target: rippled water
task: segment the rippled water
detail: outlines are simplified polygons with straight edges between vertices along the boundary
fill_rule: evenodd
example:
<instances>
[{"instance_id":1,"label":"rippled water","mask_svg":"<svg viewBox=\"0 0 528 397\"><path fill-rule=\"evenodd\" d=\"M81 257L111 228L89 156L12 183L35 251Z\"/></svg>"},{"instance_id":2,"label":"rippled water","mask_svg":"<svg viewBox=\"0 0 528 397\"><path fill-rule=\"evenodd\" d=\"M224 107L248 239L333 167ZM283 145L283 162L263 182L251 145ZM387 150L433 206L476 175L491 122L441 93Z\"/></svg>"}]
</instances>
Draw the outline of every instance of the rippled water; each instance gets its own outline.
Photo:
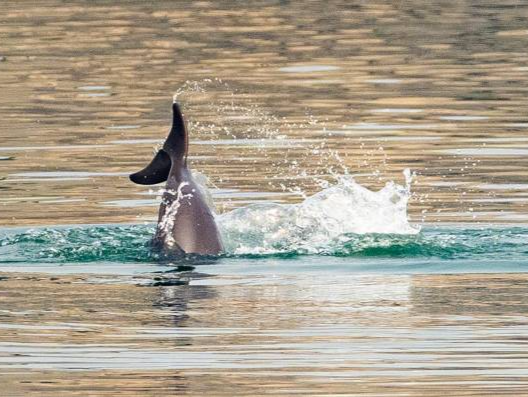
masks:
<instances>
[{"instance_id":1,"label":"rippled water","mask_svg":"<svg viewBox=\"0 0 528 397\"><path fill-rule=\"evenodd\" d=\"M446 395L528 395L528 361L524 353L527 328L527 169L528 5L521 1L437 1L229 2L57 1L24 2L5 0L0 6L0 381L7 396L226 395ZM131 184L126 175L143 167L168 130L171 96L178 95L191 129L190 161L210 190L227 250L220 258L163 258L149 249L162 187L146 188Z\"/></svg>"},{"instance_id":2,"label":"rippled water","mask_svg":"<svg viewBox=\"0 0 528 397\"><path fill-rule=\"evenodd\" d=\"M426 227L417 234L391 234L385 233L343 234L318 245L290 244L290 236L285 236L283 241L265 241L248 234L224 234L225 245L231 249L218 257L210 258L189 257L185 258L174 258L163 256L151 250L149 244L155 230L155 225L85 225L70 227L52 227L22 230L18 229L6 230L0 236L0 265L4 271L45 271L59 274L76 272L81 273L134 275L156 271L170 273L180 271L178 266L212 273L259 274L263 273L280 274L301 272L358 273L474 273L524 272L528 270L526 240L528 236L528 229L524 227L459 226L455 227Z\"/></svg>"}]
</instances>

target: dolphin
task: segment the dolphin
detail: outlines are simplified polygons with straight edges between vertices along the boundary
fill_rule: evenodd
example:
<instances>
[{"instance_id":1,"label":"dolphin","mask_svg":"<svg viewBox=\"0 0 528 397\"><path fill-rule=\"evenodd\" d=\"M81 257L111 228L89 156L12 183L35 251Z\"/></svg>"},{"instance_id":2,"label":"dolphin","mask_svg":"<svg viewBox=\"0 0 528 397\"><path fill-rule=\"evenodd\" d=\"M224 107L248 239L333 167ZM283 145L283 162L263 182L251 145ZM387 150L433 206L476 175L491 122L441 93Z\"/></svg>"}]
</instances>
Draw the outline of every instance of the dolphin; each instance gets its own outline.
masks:
<instances>
[{"instance_id":1,"label":"dolphin","mask_svg":"<svg viewBox=\"0 0 528 397\"><path fill-rule=\"evenodd\" d=\"M136 184L150 185L167 182L160 207L156 232L152 242L154 247L166 253L180 254L217 255L223 251L221 237L212 212L208 206L200 188L193 178L192 174L187 165L188 147L188 133L180 107L177 102L173 102L172 106L173 118L172 127L165 142L162 147L155 155L152 161L145 168L138 172L130 175L130 180Z\"/></svg>"}]
</instances>

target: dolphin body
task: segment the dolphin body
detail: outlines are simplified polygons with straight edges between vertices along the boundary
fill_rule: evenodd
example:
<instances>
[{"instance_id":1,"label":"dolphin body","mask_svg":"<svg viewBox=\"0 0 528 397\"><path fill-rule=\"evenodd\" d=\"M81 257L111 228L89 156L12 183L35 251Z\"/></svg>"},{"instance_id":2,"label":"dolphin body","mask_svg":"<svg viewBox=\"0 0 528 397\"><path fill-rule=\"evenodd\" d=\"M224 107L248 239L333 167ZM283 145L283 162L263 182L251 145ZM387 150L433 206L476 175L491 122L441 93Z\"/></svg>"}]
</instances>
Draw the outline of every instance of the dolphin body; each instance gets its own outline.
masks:
<instances>
[{"instance_id":1,"label":"dolphin body","mask_svg":"<svg viewBox=\"0 0 528 397\"><path fill-rule=\"evenodd\" d=\"M167 181L166 187L159 210L157 229L153 241L153 246L166 253L177 254L217 255L223 251L223 247L220 235L212 213L206 202L200 189L187 166L188 142L188 133L182 113L178 104L174 102L172 106L173 116L172 127L164 144L154 157L150 164L140 171L130 175L130 180L135 183L143 185L152 185Z\"/></svg>"}]
</instances>

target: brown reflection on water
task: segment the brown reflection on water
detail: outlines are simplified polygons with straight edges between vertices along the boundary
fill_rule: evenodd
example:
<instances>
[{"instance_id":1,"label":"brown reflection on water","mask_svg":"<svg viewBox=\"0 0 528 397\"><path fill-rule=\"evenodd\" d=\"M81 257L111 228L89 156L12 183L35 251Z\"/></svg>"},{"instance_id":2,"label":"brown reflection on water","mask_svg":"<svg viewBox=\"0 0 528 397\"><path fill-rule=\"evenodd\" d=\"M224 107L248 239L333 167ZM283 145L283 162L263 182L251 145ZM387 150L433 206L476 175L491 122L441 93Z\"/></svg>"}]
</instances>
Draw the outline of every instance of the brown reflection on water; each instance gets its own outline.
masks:
<instances>
[{"instance_id":1,"label":"brown reflection on water","mask_svg":"<svg viewBox=\"0 0 528 397\"><path fill-rule=\"evenodd\" d=\"M182 286L145 287L146 277L116 280L99 276L48 276L10 273L0 282L2 303L0 311L0 377L6 395L134 395L165 395L171 392L186 395L292 395L388 395L439 395L448 391L457 395L482 396L492 391L497 395L526 395L528 363L525 337L528 326L526 319L528 275L343 276L339 278L315 275L245 277L239 276L200 277L192 274L182 275Z\"/></svg>"},{"instance_id":2,"label":"brown reflection on water","mask_svg":"<svg viewBox=\"0 0 528 397\"><path fill-rule=\"evenodd\" d=\"M526 182L528 146L526 108L528 65L526 24L527 4L521 1L483 2L446 0L440 3L361 1L303 2L154 2L102 2L58 1L23 2L7 0L0 5L0 87L0 222L5 225L114 222L154 219L156 202L145 202L141 189L129 183L125 174L143 166L151 155L154 140L162 138L167 128L170 97L188 81L223 80L205 85L205 93L181 96L192 123L192 141L269 137L312 139L338 152L351 173L376 174L357 178L368 187L378 188L388 179L401 179L402 168L409 167L419 173L411 209L414 219L443 220L526 221L526 188L514 188ZM217 200L220 210L271 197L247 199L239 192L281 192L281 186L298 185L310 193L317 190L313 175L329 176L328 166L336 163L327 151L313 152L306 142L286 148L265 148L259 143L214 145L192 144L193 165L208 175L216 187L236 190L229 196ZM279 202L300 200L296 195L270 196ZM231 102L238 107L227 115L224 105Z\"/></svg>"}]
</instances>

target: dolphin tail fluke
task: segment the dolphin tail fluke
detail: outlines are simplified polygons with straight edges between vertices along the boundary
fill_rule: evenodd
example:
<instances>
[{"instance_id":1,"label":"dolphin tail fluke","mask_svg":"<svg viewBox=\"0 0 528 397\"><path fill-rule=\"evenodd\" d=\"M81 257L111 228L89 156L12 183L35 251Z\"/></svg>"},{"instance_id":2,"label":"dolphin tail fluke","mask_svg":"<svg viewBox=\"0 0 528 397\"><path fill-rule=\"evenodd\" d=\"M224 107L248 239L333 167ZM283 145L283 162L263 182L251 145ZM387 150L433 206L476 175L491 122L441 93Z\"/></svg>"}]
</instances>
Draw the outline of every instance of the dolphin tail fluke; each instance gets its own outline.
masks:
<instances>
[{"instance_id":1,"label":"dolphin tail fluke","mask_svg":"<svg viewBox=\"0 0 528 397\"><path fill-rule=\"evenodd\" d=\"M178 103L174 102L172 105L173 119L172 127L166 140L162 148L169 154L171 158L175 158L177 160L182 160L186 163L188 147L188 135L184 119Z\"/></svg>"},{"instance_id":2,"label":"dolphin tail fluke","mask_svg":"<svg viewBox=\"0 0 528 397\"><path fill-rule=\"evenodd\" d=\"M163 182L167 180L172 164L170 156L163 150L159 150L149 165L148 164L145 168L138 172L130 175L130 180L137 184L147 185L151 185Z\"/></svg>"},{"instance_id":3,"label":"dolphin tail fluke","mask_svg":"<svg viewBox=\"0 0 528 397\"><path fill-rule=\"evenodd\" d=\"M165 182L169 175L173 161L178 165L186 165L188 142L188 135L184 119L179 104L175 102L172 104L173 118L172 127L162 149L158 151L156 155L149 165L142 170L136 173L130 175L130 179L135 183L145 185L150 185Z\"/></svg>"}]
</instances>

